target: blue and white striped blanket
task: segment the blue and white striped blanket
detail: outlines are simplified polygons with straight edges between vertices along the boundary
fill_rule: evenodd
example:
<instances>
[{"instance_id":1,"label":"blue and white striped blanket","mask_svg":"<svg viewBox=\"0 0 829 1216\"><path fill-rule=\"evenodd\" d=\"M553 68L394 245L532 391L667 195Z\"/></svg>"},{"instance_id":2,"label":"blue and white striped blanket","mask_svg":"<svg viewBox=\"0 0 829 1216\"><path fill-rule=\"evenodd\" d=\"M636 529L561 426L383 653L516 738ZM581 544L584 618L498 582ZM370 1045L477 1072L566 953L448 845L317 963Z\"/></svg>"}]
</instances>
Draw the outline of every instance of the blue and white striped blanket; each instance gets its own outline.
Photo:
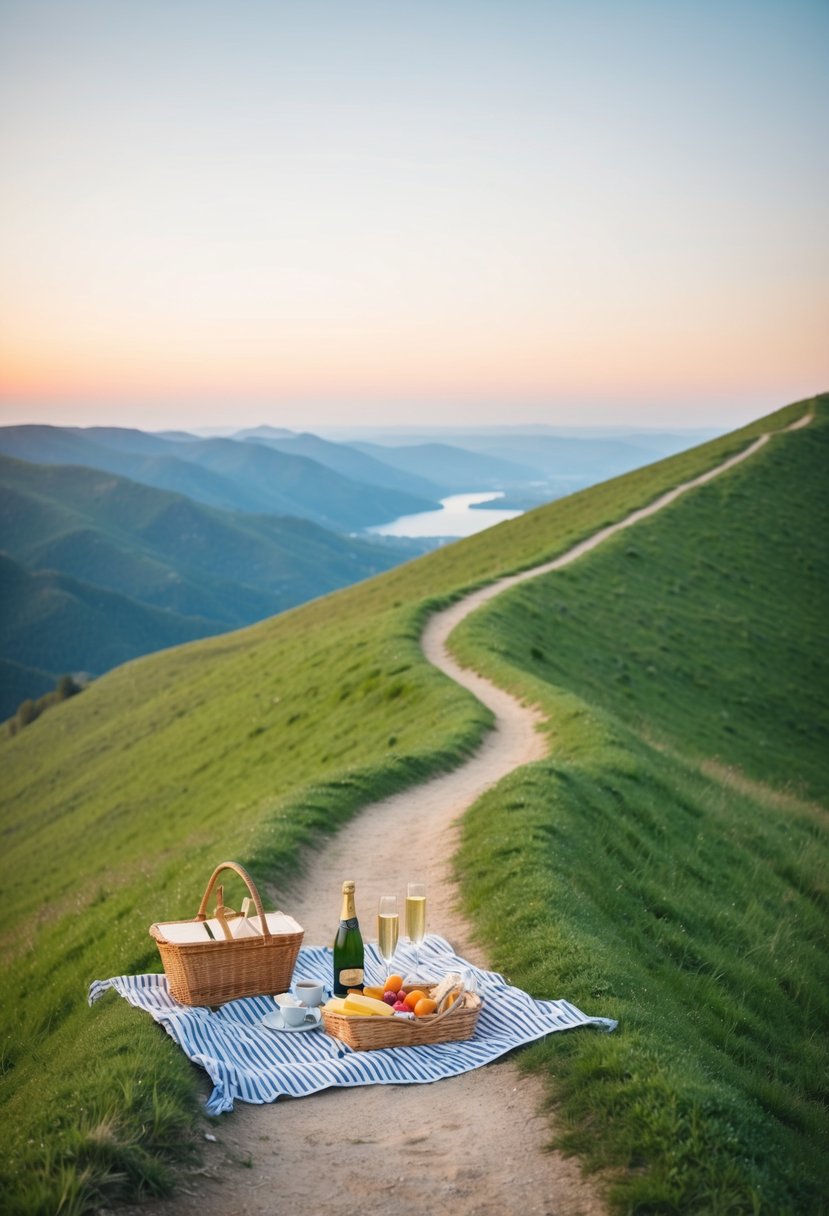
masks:
<instances>
[{"instance_id":1,"label":"blue and white striped blanket","mask_svg":"<svg viewBox=\"0 0 829 1216\"><path fill-rule=\"evenodd\" d=\"M617 1024L611 1019L587 1016L566 1001L537 1000L507 983L501 975L476 968L455 954L448 942L436 935L429 935L421 947L419 973L437 979L451 971L471 970L483 1002L474 1037L468 1041L357 1052L320 1030L302 1034L286 1034L264 1028L262 1018L276 1008L271 997L246 998L231 1002L216 1010L181 1005L170 996L164 974L122 976L92 983L89 992L90 1005L110 988L158 1021L193 1062L205 1069L215 1086L205 1108L212 1115L231 1110L236 1099L252 1103L268 1103L281 1096L301 1097L332 1086L421 1083L437 1080L479 1067L515 1048L554 1032L592 1024L610 1032ZM331 948L307 947L299 951L293 981L332 975ZM414 971L414 957L409 944L401 942L395 957L395 968ZM367 976L382 976L384 966L374 947L366 945Z\"/></svg>"}]
</instances>

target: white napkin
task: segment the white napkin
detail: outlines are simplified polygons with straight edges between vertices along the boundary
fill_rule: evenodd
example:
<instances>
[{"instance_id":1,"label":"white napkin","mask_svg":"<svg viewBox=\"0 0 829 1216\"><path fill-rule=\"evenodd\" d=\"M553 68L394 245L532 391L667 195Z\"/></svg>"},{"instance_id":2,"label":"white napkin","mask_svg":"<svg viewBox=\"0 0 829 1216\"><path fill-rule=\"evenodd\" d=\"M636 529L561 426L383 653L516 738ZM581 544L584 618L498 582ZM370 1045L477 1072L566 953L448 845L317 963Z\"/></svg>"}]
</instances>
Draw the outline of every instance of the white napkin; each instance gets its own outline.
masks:
<instances>
[{"instance_id":1,"label":"white napkin","mask_svg":"<svg viewBox=\"0 0 829 1216\"><path fill-rule=\"evenodd\" d=\"M221 925L214 917L204 922L192 921L170 922L160 922L157 927L161 930L167 941L178 944L208 941L212 939L219 941L225 940ZM302 932L302 927L291 917L280 911L266 913L266 921L269 931L275 935ZM234 938L256 936L260 935L258 914L250 918L234 917L227 922Z\"/></svg>"},{"instance_id":2,"label":"white napkin","mask_svg":"<svg viewBox=\"0 0 829 1216\"><path fill-rule=\"evenodd\" d=\"M232 919L228 921L229 928L234 939L254 937L262 936L259 929L259 918L253 919L241 916Z\"/></svg>"}]
</instances>

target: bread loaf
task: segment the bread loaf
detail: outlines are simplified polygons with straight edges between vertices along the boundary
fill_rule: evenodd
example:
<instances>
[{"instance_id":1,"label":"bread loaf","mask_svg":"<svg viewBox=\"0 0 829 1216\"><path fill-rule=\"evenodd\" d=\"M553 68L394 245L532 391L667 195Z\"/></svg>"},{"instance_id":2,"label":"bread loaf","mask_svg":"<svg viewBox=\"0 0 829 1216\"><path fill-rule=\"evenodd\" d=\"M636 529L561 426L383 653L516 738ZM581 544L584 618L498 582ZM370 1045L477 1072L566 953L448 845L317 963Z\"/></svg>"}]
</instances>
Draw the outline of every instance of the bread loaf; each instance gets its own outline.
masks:
<instances>
[{"instance_id":1,"label":"bread loaf","mask_svg":"<svg viewBox=\"0 0 829 1216\"><path fill-rule=\"evenodd\" d=\"M436 1000L439 1007L447 994L457 987L461 982L461 977L459 973L448 973L433 989L431 993L432 998Z\"/></svg>"}]
</instances>

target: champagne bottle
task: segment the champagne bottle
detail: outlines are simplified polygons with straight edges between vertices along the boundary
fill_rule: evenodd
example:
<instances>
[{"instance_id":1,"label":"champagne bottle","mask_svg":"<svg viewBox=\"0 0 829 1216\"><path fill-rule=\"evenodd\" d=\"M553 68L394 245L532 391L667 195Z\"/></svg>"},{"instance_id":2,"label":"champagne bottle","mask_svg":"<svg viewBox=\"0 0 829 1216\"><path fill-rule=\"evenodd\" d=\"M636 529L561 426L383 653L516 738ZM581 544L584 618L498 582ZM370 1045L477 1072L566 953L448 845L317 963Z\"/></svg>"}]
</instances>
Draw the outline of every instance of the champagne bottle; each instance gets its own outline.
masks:
<instances>
[{"instance_id":1,"label":"champagne bottle","mask_svg":"<svg viewBox=\"0 0 829 1216\"><path fill-rule=\"evenodd\" d=\"M333 946L333 988L335 996L344 996L350 988L362 991L364 980L364 946L355 908L355 882L346 880L341 888L343 897L340 923Z\"/></svg>"}]
</instances>

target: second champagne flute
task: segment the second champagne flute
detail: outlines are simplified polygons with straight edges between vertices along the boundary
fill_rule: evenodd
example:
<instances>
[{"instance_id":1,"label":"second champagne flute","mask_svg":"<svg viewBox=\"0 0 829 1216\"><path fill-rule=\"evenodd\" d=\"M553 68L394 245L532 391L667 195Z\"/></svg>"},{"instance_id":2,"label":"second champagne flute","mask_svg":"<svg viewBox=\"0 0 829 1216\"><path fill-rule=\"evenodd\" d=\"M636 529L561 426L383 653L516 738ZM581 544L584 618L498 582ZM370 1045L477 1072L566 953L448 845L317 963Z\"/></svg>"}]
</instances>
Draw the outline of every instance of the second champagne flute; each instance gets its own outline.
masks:
<instances>
[{"instance_id":1,"label":"second champagne flute","mask_svg":"<svg viewBox=\"0 0 829 1216\"><path fill-rule=\"evenodd\" d=\"M386 964L386 971L384 979L389 977L392 960L397 946L399 929L399 920L396 896L380 896L378 908L378 949Z\"/></svg>"},{"instance_id":2,"label":"second champagne flute","mask_svg":"<svg viewBox=\"0 0 829 1216\"><path fill-rule=\"evenodd\" d=\"M406 910L406 932L415 948L415 967L419 971L420 961L420 947L424 939L426 930L426 884L421 882L410 882L407 887Z\"/></svg>"}]
</instances>

